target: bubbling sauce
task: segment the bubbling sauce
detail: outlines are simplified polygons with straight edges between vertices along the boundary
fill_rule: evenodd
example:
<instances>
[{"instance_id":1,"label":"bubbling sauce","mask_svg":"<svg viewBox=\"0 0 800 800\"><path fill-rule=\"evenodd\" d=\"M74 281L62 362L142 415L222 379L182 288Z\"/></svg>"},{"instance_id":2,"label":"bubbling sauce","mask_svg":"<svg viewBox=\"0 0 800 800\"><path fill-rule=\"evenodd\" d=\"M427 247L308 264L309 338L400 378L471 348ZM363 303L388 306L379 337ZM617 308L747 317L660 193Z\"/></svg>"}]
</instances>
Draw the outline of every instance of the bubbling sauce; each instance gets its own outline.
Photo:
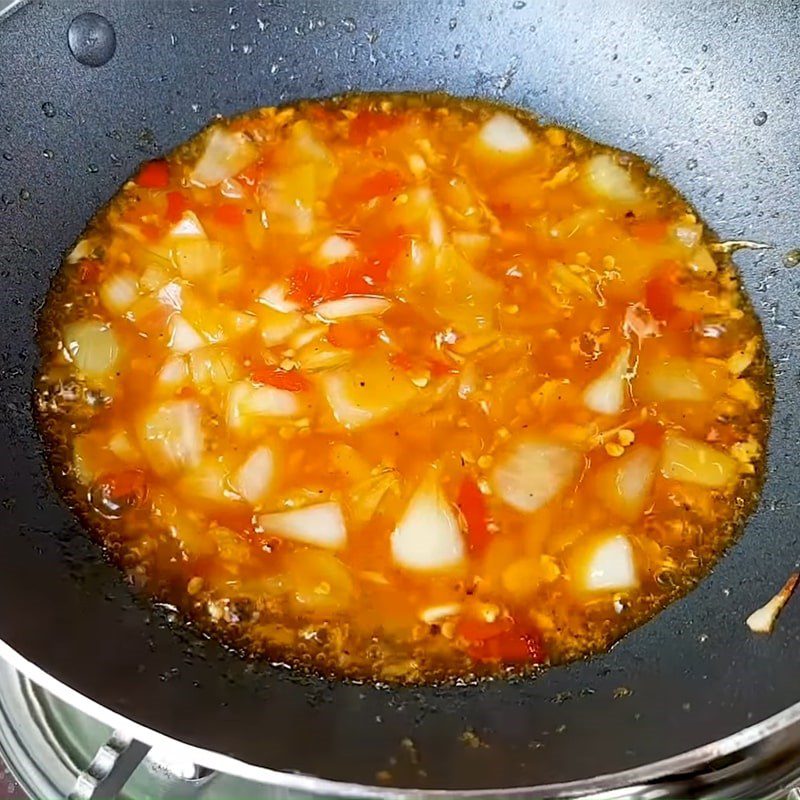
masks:
<instances>
[{"instance_id":1,"label":"bubbling sauce","mask_svg":"<svg viewBox=\"0 0 800 800\"><path fill-rule=\"evenodd\" d=\"M528 671L603 650L698 581L729 542L756 498L770 403L762 333L732 266L685 201L639 159L508 108L439 96L356 96L263 109L212 125L162 160L147 162L91 222L55 280L40 322L43 361L36 391L39 414L60 484L79 513L137 585L180 608L206 630L250 654L330 674L366 679L419 682Z\"/></svg>"}]
</instances>

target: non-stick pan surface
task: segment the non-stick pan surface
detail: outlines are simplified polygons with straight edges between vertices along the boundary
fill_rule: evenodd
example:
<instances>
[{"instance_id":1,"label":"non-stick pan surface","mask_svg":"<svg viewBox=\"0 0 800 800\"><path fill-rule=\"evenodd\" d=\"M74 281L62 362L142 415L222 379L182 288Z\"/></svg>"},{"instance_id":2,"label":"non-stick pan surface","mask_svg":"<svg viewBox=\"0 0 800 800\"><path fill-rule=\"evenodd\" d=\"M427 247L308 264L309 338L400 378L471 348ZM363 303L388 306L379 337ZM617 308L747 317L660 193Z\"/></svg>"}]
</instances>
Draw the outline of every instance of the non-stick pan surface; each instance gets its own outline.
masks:
<instances>
[{"instance_id":1,"label":"non-stick pan surface","mask_svg":"<svg viewBox=\"0 0 800 800\"><path fill-rule=\"evenodd\" d=\"M789 603L773 636L756 638L744 625L745 616L777 590L797 562L800 525L798 367L799 273L784 266L785 255L800 244L800 125L796 114L800 79L800 13L795 3L661 0L446 2L186 2L83 1L30 3L0 23L0 399L0 638L49 673L113 710L180 740L260 765L354 782L376 783L376 772L388 770L393 785L448 788L512 787L583 778L647 763L722 737L800 701L800 602ZM448 689L385 689L301 679L266 665L249 663L169 623L163 613L136 599L53 492L31 414L32 375L36 367L35 318L60 257L92 214L137 166L195 133L212 115L342 91L435 89L514 102L651 160L688 196L722 238L768 242L772 249L742 252L736 257L764 324L776 369L777 399L768 476L760 509L742 539L697 590L620 643L607 655L550 671L536 680ZM67 33L72 18L89 10L104 15L116 31L116 52L105 66L86 67L70 56Z\"/></svg>"}]
</instances>

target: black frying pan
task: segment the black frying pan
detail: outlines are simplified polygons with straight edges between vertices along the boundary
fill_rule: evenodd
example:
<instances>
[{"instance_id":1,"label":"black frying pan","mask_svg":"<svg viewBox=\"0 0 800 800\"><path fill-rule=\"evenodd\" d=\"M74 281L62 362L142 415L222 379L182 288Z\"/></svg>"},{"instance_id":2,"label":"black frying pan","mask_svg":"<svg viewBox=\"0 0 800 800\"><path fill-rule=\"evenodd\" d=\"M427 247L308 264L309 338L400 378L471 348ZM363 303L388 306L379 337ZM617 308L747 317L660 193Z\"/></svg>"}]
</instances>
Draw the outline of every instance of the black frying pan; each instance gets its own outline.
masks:
<instances>
[{"instance_id":1,"label":"black frying pan","mask_svg":"<svg viewBox=\"0 0 800 800\"><path fill-rule=\"evenodd\" d=\"M773 594L796 565L800 525L797 319L800 275L784 266L785 255L800 243L800 128L796 116L800 81L800 8L777 0L603 1L358 0L302 2L92 0L67 2L35 0L0 23L0 362L2 397L0 420L0 640L51 675L116 712L176 739L261 766L371 785L387 769L395 786L446 788L516 787L575 780L653 762L736 732L800 701L800 602L789 603L773 636L757 638L743 625L747 614ZM743 538L698 589L600 657L551 670L537 680L448 689L386 689L300 679L264 664L246 662L177 625L133 595L53 492L31 413L32 376L36 367L35 318L59 259L94 212L140 164L191 136L215 114L344 91L430 89L504 99L648 158L694 203L721 238L763 241L773 249L742 252L736 257L763 323L776 369L777 400L764 497ZM71 20L85 10L103 14L116 30L116 53L105 66L86 67L71 57L66 34ZM472 749L461 738L473 730L487 746Z\"/></svg>"}]
</instances>

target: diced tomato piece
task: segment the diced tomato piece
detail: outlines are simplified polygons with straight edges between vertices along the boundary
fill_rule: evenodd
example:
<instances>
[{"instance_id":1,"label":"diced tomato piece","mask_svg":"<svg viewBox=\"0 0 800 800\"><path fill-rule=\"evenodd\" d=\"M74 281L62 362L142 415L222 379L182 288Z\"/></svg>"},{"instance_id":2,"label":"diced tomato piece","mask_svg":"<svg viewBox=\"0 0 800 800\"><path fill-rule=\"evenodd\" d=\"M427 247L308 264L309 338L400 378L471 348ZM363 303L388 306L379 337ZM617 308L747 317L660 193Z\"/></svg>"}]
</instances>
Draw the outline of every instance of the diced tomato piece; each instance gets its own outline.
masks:
<instances>
[{"instance_id":1,"label":"diced tomato piece","mask_svg":"<svg viewBox=\"0 0 800 800\"><path fill-rule=\"evenodd\" d=\"M405 371L409 371L413 369L414 364L412 359L407 353L401 352L394 352L389 357L389 362L394 366Z\"/></svg>"},{"instance_id":2,"label":"diced tomato piece","mask_svg":"<svg viewBox=\"0 0 800 800\"><path fill-rule=\"evenodd\" d=\"M366 272L370 285L381 286L387 282L391 268L405 250L407 246L407 242L402 233L398 230L382 239L367 252L368 266Z\"/></svg>"},{"instance_id":3,"label":"diced tomato piece","mask_svg":"<svg viewBox=\"0 0 800 800\"><path fill-rule=\"evenodd\" d=\"M457 635L472 643L480 642L498 635L510 629L513 623L508 617L502 617L491 623L481 619L467 616L460 619L458 623L456 631Z\"/></svg>"},{"instance_id":4,"label":"diced tomato piece","mask_svg":"<svg viewBox=\"0 0 800 800\"><path fill-rule=\"evenodd\" d=\"M469 655L476 661L499 661L505 663L522 663L541 664L545 659L544 649L541 638L538 634L530 631L522 632L515 630L510 630L468 648Z\"/></svg>"},{"instance_id":5,"label":"diced tomato piece","mask_svg":"<svg viewBox=\"0 0 800 800\"><path fill-rule=\"evenodd\" d=\"M198 393L196 387L192 386L183 386L177 391L176 396L181 399L191 399L197 397Z\"/></svg>"},{"instance_id":6,"label":"diced tomato piece","mask_svg":"<svg viewBox=\"0 0 800 800\"><path fill-rule=\"evenodd\" d=\"M468 642L467 652L475 661L500 661L506 663L542 663L545 659L544 645L539 631L532 626L524 627L517 625L511 618L503 617L492 623L466 618L459 622L456 633Z\"/></svg>"},{"instance_id":7,"label":"diced tomato piece","mask_svg":"<svg viewBox=\"0 0 800 800\"><path fill-rule=\"evenodd\" d=\"M670 223L666 220L658 219L652 219L635 223L632 227L632 231L635 237L646 243L655 244L663 241L668 232Z\"/></svg>"},{"instance_id":8,"label":"diced tomato piece","mask_svg":"<svg viewBox=\"0 0 800 800\"><path fill-rule=\"evenodd\" d=\"M357 321L346 320L330 326L327 336L329 342L337 347L354 350L366 347L373 343L377 337L377 331Z\"/></svg>"},{"instance_id":9,"label":"diced tomato piece","mask_svg":"<svg viewBox=\"0 0 800 800\"><path fill-rule=\"evenodd\" d=\"M147 240L151 242L158 242L163 236L163 229L157 224L149 222L140 222L139 226L142 233Z\"/></svg>"},{"instance_id":10,"label":"diced tomato piece","mask_svg":"<svg viewBox=\"0 0 800 800\"><path fill-rule=\"evenodd\" d=\"M307 378L303 374L296 370L285 370L269 366L255 367L251 372L251 377L255 382L270 385L283 390L294 392L304 391L311 387Z\"/></svg>"},{"instance_id":11,"label":"diced tomato piece","mask_svg":"<svg viewBox=\"0 0 800 800\"><path fill-rule=\"evenodd\" d=\"M189 204L187 199L181 191L169 191L166 196L167 204L166 216L167 220L173 223L179 221L183 214L188 208Z\"/></svg>"},{"instance_id":12,"label":"diced tomato piece","mask_svg":"<svg viewBox=\"0 0 800 800\"><path fill-rule=\"evenodd\" d=\"M214 219L221 224L234 227L242 224L244 216L244 209L240 206L232 204L224 204L217 206L214 210Z\"/></svg>"},{"instance_id":13,"label":"diced tomato piece","mask_svg":"<svg viewBox=\"0 0 800 800\"><path fill-rule=\"evenodd\" d=\"M351 123L349 128L348 139L351 144L358 146L363 146L374 136L396 129L404 122L403 115L395 113L387 114L372 110L365 110L358 113Z\"/></svg>"},{"instance_id":14,"label":"diced tomato piece","mask_svg":"<svg viewBox=\"0 0 800 800\"><path fill-rule=\"evenodd\" d=\"M486 501L484 496L474 479L470 476L466 476L461 482L456 503L464 519L466 527L468 548L474 554L479 554L483 552L491 539L491 534L488 527L489 517Z\"/></svg>"},{"instance_id":15,"label":"diced tomato piece","mask_svg":"<svg viewBox=\"0 0 800 800\"><path fill-rule=\"evenodd\" d=\"M78 272L80 283L96 283L100 277L101 269L101 262L95 259L83 259L79 265Z\"/></svg>"},{"instance_id":16,"label":"diced tomato piece","mask_svg":"<svg viewBox=\"0 0 800 800\"><path fill-rule=\"evenodd\" d=\"M320 271L306 265L301 265L294 270L289 277L289 288L287 294L289 298L305 306L310 305L320 299Z\"/></svg>"},{"instance_id":17,"label":"diced tomato piece","mask_svg":"<svg viewBox=\"0 0 800 800\"><path fill-rule=\"evenodd\" d=\"M348 260L335 264L321 270L323 287L322 292L322 299L332 299L344 297L353 294L362 294L370 290L370 285L367 280L366 269L362 259L349 259Z\"/></svg>"},{"instance_id":18,"label":"diced tomato piece","mask_svg":"<svg viewBox=\"0 0 800 800\"><path fill-rule=\"evenodd\" d=\"M355 194L354 199L361 202L366 202L374 198L398 193L405 185L405 181L401 173L396 170L382 170L371 175L362 182Z\"/></svg>"},{"instance_id":19,"label":"diced tomato piece","mask_svg":"<svg viewBox=\"0 0 800 800\"><path fill-rule=\"evenodd\" d=\"M390 243L383 243L365 258L354 258L322 268L315 267L305 264L298 266L289 276L289 297L304 306L309 306L321 301L339 298L354 294L374 293L386 284L390 267L402 250L403 244L401 240L392 239Z\"/></svg>"},{"instance_id":20,"label":"diced tomato piece","mask_svg":"<svg viewBox=\"0 0 800 800\"><path fill-rule=\"evenodd\" d=\"M457 373L458 371L454 365L450 364L443 360L431 358L427 363L433 377L438 378Z\"/></svg>"},{"instance_id":21,"label":"diced tomato piece","mask_svg":"<svg viewBox=\"0 0 800 800\"><path fill-rule=\"evenodd\" d=\"M166 160L160 159L145 163L140 169L134 181L141 187L149 189L161 189L166 188L169 184L170 176L169 165Z\"/></svg>"},{"instance_id":22,"label":"diced tomato piece","mask_svg":"<svg viewBox=\"0 0 800 800\"><path fill-rule=\"evenodd\" d=\"M645 284L645 304L653 316L658 319L667 322L673 317L677 310L674 300L675 285L673 277L674 273L671 267L659 269L659 271Z\"/></svg>"},{"instance_id":23,"label":"diced tomato piece","mask_svg":"<svg viewBox=\"0 0 800 800\"><path fill-rule=\"evenodd\" d=\"M634 428L635 439L636 443L648 445L655 448L659 448L662 444L664 433L662 426L654 420L648 420L639 425Z\"/></svg>"}]
</instances>

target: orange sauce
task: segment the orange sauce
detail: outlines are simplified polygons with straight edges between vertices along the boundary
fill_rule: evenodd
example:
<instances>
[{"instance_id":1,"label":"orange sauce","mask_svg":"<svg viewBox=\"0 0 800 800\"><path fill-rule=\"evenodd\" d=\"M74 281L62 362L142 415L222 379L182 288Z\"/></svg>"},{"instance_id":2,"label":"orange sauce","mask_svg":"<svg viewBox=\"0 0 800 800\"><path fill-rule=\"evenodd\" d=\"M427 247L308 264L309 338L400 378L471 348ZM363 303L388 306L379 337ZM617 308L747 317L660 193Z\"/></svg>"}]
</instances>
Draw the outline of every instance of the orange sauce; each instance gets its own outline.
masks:
<instances>
[{"instance_id":1,"label":"orange sauce","mask_svg":"<svg viewBox=\"0 0 800 800\"><path fill-rule=\"evenodd\" d=\"M36 398L57 476L75 507L137 584L179 606L207 630L251 653L320 671L375 680L425 681L532 669L604 649L695 583L729 541L756 496L768 415L767 368L760 328L732 268L686 202L640 160L514 111L475 101L414 95L354 97L265 109L215 124L162 160L146 163L92 221L55 280L40 322L43 360Z\"/></svg>"}]
</instances>

